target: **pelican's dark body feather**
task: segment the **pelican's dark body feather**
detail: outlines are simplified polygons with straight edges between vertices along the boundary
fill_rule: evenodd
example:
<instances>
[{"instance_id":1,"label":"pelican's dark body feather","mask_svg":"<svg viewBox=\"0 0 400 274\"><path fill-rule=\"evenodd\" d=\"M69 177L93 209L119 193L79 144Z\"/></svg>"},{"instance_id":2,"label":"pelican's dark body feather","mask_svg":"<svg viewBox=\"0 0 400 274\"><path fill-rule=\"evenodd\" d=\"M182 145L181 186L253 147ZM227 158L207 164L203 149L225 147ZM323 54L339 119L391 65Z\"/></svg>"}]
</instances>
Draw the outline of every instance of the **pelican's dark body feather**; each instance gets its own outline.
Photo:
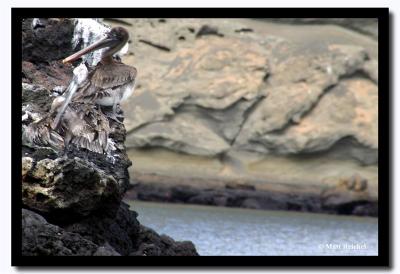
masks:
<instances>
[{"instance_id":1,"label":"pelican's dark body feather","mask_svg":"<svg viewBox=\"0 0 400 274\"><path fill-rule=\"evenodd\" d=\"M121 103L119 102L128 96L124 93L132 92L134 88L137 72L136 68L121 63L113 62L112 63L102 64L98 64L93 71L91 71L85 81L80 85L70 101L97 104L105 106L112 106Z\"/></svg>"},{"instance_id":2,"label":"pelican's dark body feather","mask_svg":"<svg viewBox=\"0 0 400 274\"><path fill-rule=\"evenodd\" d=\"M68 105L58 128L54 130L51 125L56 112L51 112L37 122L34 122L24 128L24 139L27 144L38 146L49 146L59 151L71 144L73 144L80 148L83 148L98 153L105 153L111 149L113 149L113 145L109 141L109 136L110 128L108 119L99 109L77 102L73 102Z\"/></svg>"}]
</instances>

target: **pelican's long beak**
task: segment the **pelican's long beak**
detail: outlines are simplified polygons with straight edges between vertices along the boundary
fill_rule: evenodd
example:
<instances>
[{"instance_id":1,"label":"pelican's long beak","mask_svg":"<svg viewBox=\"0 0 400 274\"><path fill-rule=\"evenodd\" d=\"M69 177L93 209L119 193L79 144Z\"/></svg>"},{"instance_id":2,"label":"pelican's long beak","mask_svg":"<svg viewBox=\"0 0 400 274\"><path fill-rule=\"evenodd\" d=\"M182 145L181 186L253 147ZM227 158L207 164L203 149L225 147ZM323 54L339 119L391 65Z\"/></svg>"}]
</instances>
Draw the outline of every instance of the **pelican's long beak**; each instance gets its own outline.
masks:
<instances>
[{"instance_id":1,"label":"pelican's long beak","mask_svg":"<svg viewBox=\"0 0 400 274\"><path fill-rule=\"evenodd\" d=\"M114 47L118 41L119 40L116 40L106 37L79 51L69 56L62 61L64 64L67 63L72 62L78 59L82 56L93 51L103 48L108 47Z\"/></svg>"}]
</instances>

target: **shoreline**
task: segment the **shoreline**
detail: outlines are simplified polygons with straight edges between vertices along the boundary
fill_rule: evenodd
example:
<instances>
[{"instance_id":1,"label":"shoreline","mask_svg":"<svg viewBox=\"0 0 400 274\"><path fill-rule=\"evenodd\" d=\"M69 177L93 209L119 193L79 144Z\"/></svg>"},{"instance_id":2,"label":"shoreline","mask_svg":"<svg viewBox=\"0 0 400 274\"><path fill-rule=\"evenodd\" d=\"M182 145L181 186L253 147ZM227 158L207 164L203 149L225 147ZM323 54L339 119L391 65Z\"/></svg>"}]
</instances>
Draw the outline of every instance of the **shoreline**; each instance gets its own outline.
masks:
<instances>
[{"instance_id":1,"label":"shoreline","mask_svg":"<svg viewBox=\"0 0 400 274\"><path fill-rule=\"evenodd\" d=\"M171 203L204 205L265 210L278 210L317 213L341 215L349 215L373 217L377 217L378 209L378 201L373 197L367 195L363 192L352 191L340 185L326 187L315 185L303 185L264 183L262 190L247 180L245 184L241 179L232 179L188 177L171 176L152 173L140 173L136 172L134 178L135 182L131 184L130 188L123 199Z\"/></svg>"}]
</instances>

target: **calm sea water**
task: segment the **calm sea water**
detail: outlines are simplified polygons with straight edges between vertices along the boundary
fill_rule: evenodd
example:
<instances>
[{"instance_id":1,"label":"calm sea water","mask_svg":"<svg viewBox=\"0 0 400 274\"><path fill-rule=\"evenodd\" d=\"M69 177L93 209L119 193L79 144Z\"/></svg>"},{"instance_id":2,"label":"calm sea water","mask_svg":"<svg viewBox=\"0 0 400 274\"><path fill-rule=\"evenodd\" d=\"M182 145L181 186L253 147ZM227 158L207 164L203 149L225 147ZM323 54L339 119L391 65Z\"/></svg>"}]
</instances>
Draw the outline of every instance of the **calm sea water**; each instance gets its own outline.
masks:
<instances>
[{"instance_id":1,"label":"calm sea water","mask_svg":"<svg viewBox=\"0 0 400 274\"><path fill-rule=\"evenodd\" d=\"M254 210L230 208L156 203L133 201L128 201L132 209L139 213L138 219L143 224L162 234L166 234L177 240L189 240L194 243L200 255L378 255L378 218L373 218L327 215L323 214L297 213L278 211Z\"/></svg>"}]
</instances>

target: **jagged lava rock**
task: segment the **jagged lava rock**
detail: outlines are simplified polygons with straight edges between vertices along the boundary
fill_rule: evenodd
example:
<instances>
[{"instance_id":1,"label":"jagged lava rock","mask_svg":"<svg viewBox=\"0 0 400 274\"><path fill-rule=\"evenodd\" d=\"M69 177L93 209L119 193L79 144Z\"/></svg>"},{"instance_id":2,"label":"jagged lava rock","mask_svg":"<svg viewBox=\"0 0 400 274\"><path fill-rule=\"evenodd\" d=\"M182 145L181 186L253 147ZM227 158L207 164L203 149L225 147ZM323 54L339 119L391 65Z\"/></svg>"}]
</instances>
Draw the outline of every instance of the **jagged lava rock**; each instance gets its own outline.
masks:
<instances>
[{"instance_id":1,"label":"jagged lava rock","mask_svg":"<svg viewBox=\"0 0 400 274\"><path fill-rule=\"evenodd\" d=\"M74 30L74 19L44 18L27 18L22 21L22 59L29 62L38 63L50 62L56 60L60 60L73 53L73 50L71 40Z\"/></svg>"},{"instance_id":2,"label":"jagged lava rock","mask_svg":"<svg viewBox=\"0 0 400 274\"><path fill-rule=\"evenodd\" d=\"M139 245L136 251L129 254L131 256L196 256L198 255L192 242L186 241L176 242L170 237L164 234L160 236L153 230L144 226L140 226L141 230L139 232L140 237L138 239Z\"/></svg>"},{"instance_id":3,"label":"jagged lava rock","mask_svg":"<svg viewBox=\"0 0 400 274\"><path fill-rule=\"evenodd\" d=\"M78 235L80 234L68 232L57 226L49 223L41 216L38 214L29 210L22 209L22 252L24 256L69 256L73 255L88 256L92 255L111 256L116 256L121 255L108 245L100 246Z\"/></svg>"},{"instance_id":4,"label":"jagged lava rock","mask_svg":"<svg viewBox=\"0 0 400 274\"><path fill-rule=\"evenodd\" d=\"M48 158L38 161L33 161L34 167L25 174L22 184L22 193L23 203L30 208L36 210L53 218L62 219L72 219L75 217L82 217L90 215L94 210L103 210L111 205L118 206L122 195L124 187L119 185L116 179L99 168L87 160L76 157L71 159L65 156L54 160ZM22 162L30 162L27 160L33 158L24 157ZM22 169L27 170L29 167L25 164Z\"/></svg>"}]
</instances>

